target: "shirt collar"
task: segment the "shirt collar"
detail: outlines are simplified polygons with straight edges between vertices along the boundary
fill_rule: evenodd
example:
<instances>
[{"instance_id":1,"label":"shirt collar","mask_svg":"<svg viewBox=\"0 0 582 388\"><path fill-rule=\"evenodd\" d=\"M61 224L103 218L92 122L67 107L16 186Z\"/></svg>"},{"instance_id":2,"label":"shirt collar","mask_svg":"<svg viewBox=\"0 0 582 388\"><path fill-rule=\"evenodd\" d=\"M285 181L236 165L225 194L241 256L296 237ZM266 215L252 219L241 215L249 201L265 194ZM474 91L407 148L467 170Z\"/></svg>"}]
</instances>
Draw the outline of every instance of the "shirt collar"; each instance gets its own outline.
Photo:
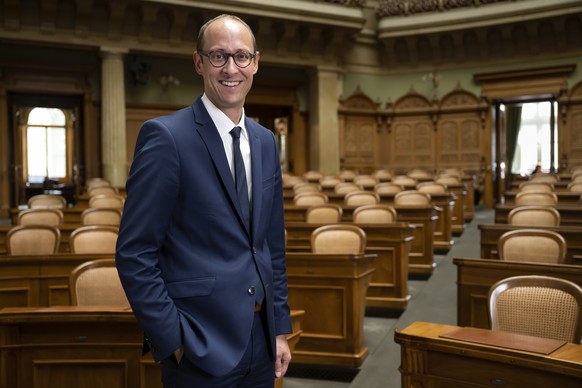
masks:
<instances>
[{"instance_id":1,"label":"shirt collar","mask_svg":"<svg viewBox=\"0 0 582 388\"><path fill-rule=\"evenodd\" d=\"M232 121L218 108L214 105L204 93L201 99L204 105L216 127L221 137L231 137L230 132L234 126L238 126L242 128L241 136L248 139L245 123L245 113L243 108L242 114L239 123L233 126Z\"/></svg>"}]
</instances>

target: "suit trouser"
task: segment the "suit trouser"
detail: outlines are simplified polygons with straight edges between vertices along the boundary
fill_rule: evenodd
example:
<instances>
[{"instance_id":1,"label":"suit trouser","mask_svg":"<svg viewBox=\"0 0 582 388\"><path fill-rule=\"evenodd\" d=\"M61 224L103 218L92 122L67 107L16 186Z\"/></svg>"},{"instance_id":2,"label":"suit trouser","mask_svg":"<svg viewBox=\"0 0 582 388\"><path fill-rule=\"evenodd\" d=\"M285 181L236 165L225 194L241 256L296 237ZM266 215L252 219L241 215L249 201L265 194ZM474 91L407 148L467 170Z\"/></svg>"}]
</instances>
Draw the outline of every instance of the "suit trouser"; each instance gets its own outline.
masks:
<instances>
[{"instance_id":1,"label":"suit trouser","mask_svg":"<svg viewBox=\"0 0 582 388\"><path fill-rule=\"evenodd\" d=\"M218 377L210 375L197 367L184 357L179 365L173 355L162 362L162 380L165 388L203 388L207 387L218 388L241 388L246 387L251 388L274 388L274 362L270 357L266 335L263 312L255 312L253 326L250 340L246 350L239 364L227 375Z\"/></svg>"}]
</instances>

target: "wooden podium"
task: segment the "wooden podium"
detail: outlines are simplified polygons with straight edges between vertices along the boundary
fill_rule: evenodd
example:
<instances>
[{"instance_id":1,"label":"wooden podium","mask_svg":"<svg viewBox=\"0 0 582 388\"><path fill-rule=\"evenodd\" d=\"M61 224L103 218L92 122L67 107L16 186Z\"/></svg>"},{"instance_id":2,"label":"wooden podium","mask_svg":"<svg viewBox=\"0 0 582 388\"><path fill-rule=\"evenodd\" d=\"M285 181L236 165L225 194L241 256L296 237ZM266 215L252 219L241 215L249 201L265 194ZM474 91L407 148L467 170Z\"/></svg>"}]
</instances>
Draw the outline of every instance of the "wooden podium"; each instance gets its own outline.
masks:
<instances>
[{"instance_id":1,"label":"wooden podium","mask_svg":"<svg viewBox=\"0 0 582 388\"><path fill-rule=\"evenodd\" d=\"M43 308L6 308L0 311L0 387L13 388L78 388L161 388L161 367L153 361L150 354L142 357L143 334L130 309L98 307L60 306ZM293 333L288 336L289 345L292 350L301 335L300 322L303 311L292 311ZM277 383L275 387L282 387L283 381Z\"/></svg>"}]
</instances>

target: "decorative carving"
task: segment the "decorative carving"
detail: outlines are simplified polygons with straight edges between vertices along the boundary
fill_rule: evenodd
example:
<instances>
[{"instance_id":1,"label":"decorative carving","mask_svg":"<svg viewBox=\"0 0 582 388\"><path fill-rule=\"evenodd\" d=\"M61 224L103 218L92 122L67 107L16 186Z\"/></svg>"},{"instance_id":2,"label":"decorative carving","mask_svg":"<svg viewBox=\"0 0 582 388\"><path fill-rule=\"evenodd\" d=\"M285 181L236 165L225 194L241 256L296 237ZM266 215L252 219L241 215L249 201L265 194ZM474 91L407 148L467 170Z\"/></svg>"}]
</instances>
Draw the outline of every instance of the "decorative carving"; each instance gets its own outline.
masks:
<instances>
[{"instance_id":1,"label":"decorative carving","mask_svg":"<svg viewBox=\"0 0 582 388\"><path fill-rule=\"evenodd\" d=\"M396 16L402 16L421 13L434 12L439 12L451 9L480 6L493 3L513 1L514 0L381 0L376 12L379 17Z\"/></svg>"}]
</instances>

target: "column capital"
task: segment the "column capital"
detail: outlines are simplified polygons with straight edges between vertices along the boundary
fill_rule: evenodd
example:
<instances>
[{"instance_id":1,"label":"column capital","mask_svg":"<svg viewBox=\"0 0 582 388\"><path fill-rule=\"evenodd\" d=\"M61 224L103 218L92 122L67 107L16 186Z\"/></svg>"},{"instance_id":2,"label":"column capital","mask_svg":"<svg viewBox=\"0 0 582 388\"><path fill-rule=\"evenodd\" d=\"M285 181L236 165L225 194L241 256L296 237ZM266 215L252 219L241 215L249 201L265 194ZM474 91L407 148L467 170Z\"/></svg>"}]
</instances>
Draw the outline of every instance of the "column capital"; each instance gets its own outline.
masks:
<instances>
[{"instance_id":1,"label":"column capital","mask_svg":"<svg viewBox=\"0 0 582 388\"><path fill-rule=\"evenodd\" d=\"M107 46L100 46L100 53L103 55L124 55L129 53L129 49L125 47Z\"/></svg>"}]
</instances>

